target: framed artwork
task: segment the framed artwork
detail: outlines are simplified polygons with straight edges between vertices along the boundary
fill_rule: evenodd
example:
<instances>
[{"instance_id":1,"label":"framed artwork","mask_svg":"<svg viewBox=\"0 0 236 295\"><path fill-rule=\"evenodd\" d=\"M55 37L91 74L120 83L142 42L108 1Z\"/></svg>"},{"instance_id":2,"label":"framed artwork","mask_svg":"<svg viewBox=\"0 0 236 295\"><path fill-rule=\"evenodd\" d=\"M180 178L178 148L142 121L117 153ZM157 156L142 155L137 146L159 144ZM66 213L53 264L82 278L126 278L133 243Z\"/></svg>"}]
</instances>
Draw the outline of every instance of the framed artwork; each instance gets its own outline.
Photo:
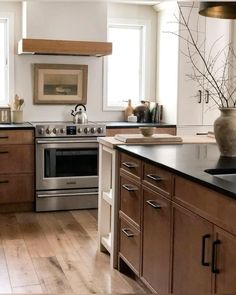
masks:
<instances>
[{"instance_id":1,"label":"framed artwork","mask_svg":"<svg viewBox=\"0 0 236 295\"><path fill-rule=\"evenodd\" d=\"M58 64L34 64L34 104L77 104L79 103L86 104L87 100L87 89L88 67L87 65Z\"/></svg>"}]
</instances>

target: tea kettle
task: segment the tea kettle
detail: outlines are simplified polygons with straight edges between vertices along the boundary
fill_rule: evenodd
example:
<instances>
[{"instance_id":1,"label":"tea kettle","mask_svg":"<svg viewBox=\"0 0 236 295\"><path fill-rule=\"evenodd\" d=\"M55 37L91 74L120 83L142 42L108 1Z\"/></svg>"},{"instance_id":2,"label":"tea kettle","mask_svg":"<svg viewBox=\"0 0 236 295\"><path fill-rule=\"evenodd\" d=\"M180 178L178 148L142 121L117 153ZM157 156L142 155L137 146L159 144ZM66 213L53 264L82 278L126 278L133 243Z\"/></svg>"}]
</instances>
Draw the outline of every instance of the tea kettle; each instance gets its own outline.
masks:
<instances>
[{"instance_id":1,"label":"tea kettle","mask_svg":"<svg viewBox=\"0 0 236 295\"><path fill-rule=\"evenodd\" d=\"M74 118L73 120L75 124L83 124L88 122L88 120L86 112L86 107L82 104L78 104L75 106L75 110L73 110L72 109L71 114ZM78 108L78 112L77 110Z\"/></svg>"}]
</instances>

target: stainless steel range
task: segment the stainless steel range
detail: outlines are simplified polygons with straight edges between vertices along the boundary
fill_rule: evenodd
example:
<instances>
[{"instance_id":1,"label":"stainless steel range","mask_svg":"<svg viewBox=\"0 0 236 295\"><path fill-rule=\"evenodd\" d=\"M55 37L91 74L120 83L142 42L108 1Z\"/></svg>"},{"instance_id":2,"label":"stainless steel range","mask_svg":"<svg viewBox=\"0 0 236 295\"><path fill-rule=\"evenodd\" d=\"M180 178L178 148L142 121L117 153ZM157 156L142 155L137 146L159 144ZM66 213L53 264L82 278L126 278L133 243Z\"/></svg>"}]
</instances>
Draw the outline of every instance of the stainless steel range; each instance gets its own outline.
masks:
<instances>
[{"instance_id":1,"label":"stainless steel range","mask_svg":"<svg viewBox=\"0 0 236 295\"><path fill-rule=\"evenodd\" d=\"M105 136L106 130L105 124L91 122L84 124L78 124L58 122L40 122L34 123L36 132L36 211L69 210L74 209L97 208L98 196L98 144L97 137Z\"/></svg>"}]
</instances>

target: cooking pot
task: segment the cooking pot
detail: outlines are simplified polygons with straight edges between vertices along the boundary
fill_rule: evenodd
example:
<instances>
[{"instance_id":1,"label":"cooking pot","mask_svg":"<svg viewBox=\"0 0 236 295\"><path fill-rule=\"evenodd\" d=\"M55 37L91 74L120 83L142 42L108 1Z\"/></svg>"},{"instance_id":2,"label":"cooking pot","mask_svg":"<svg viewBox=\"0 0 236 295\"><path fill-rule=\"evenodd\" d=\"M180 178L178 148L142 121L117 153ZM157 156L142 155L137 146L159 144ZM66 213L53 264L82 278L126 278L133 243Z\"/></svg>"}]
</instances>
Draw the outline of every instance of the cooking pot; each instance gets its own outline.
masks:
<instances>
[{"instance_id":1,"label":"cooking pot","mask_svg":"<svg viewBox=\"0 0 236 295\"><path fill-rule=\"evenodd\" d=\"M75 110L73 110L72 109L71 114L74 118L73 120L75 124L83 124L88 122L88 120L86 112L86 107L82 104L78 104L75 106Z\"/></svg>"}]
</instances>

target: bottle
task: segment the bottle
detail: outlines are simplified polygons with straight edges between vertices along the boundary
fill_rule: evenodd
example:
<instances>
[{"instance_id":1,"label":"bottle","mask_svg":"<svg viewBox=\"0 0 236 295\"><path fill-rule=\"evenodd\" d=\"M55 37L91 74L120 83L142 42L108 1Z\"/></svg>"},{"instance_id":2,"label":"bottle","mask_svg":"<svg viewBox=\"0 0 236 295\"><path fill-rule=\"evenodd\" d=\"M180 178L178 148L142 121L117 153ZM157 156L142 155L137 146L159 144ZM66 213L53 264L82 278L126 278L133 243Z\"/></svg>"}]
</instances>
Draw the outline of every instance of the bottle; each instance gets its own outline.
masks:
<instances>
[{"instance_id":1,"label":"bottle","mask_svg":"<svg viewBox=\"0 0 236 295\"><path fill-rule=\"evenodd\" d=\"M124 120L127 121L128 121L128 117L132 115L133 113L133 108L131 104L131 99L129 99L128 102L128 106L125 108L124 113Z\"/></svg>"}]
</instances>

